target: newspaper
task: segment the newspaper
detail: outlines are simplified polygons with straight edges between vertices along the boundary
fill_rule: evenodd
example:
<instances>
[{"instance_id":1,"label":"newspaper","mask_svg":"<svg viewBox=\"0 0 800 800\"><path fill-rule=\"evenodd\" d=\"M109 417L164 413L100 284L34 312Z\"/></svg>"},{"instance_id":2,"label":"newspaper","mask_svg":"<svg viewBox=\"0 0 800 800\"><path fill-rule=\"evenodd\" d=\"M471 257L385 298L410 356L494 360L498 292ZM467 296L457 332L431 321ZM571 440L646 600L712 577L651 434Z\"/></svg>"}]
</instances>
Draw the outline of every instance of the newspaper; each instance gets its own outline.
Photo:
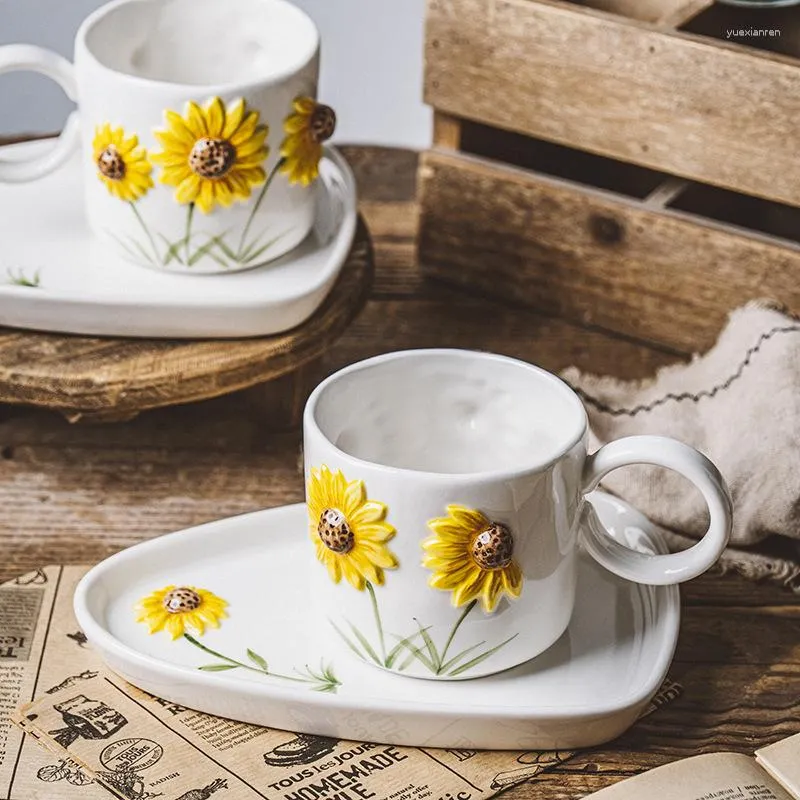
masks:
<instances>
[{"instance_id":1,"label":"newspaper","mask_svg":"<svg viewBox=\"0 0 800 800\"><path fill-rule=\"evenodd\" d=\"M47 567L0 586L0 800L107 800L109 793L128 800L206 800L252 800L482 800L561 765L573 752L476 751L467 747L442 750L347 741L264 728L214 717L156 698L133 687L103 667L78 628L72 612L73 589L88 567ZM651 711L680 694L680 686L668 681L647 711Z\"/></svg>"}]
</instances>

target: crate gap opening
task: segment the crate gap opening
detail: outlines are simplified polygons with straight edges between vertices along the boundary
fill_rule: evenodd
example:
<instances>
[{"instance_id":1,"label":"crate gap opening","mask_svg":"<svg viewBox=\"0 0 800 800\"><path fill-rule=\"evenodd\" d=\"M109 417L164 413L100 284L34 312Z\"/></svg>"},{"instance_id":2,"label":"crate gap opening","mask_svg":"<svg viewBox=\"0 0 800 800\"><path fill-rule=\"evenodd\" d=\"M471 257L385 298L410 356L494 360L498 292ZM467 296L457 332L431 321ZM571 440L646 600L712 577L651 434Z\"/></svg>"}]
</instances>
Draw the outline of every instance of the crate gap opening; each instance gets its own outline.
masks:
<instances>
[{"instance_id":1,"label":"crate gap opening","mask_svg":"<svg viewBox=\"0 0 800 800\"><path fill-rule=\"evenodd\" d=\"M460 148L462 152L598 189L640 200L649 207L671 209L800 244L800 208L691 181L681 181L672 175L558 144L462 119L460 123Z\"/></svg>"}]
</instances>

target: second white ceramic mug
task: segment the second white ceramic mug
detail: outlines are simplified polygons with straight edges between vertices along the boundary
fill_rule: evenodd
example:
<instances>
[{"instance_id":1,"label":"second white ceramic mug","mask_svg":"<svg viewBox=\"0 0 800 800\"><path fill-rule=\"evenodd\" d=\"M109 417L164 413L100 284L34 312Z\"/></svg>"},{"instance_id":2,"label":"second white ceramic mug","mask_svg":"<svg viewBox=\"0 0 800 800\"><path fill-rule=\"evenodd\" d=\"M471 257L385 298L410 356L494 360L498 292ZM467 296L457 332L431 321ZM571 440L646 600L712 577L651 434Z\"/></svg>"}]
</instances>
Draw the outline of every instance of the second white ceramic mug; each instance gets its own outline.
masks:
<instances>
[{"instance_id":1,"label":"second white ceramic mug","mask_svg":"<svg viewBox=\"0 0 800 800\"><path fill-rule=\"evenodd\" d=\"M92 13L81 25L75 41L75 66L57 54L29 45L0 46L0 74L16 70L35 70L56 80L78 106L51 152L32 161L0 161L0 181L32 181L63 164L80 145L88 220L93 232L127 259L162 270L197 274L232 272L259 266L291 250L306 237L314 221L314 186L323 143L333 133L336 118L331 109L316 102L319 59L319 34L307 14L284 0L117 0Z\"/></svg>"},{"instance_id":2,"label":"second white ceramic mug","mask_svg":"<svg viewBox=\"0 0 800 800\"><path fill-rule=\"evenodd\" d=\"M396 352L355 364L327 378L311 395L304 414L304 443L310 549L316 558L314 598L322 618L329 619L337 646L376 666L414 677L460 680L493 673L526 662L553 644L566 629L574 606L578 534L593 557L611 571L633 581L655 584L677 583L698 576L715 562L728 542L731 526L731 502L722 477L706 457L676 440L651 435L621 439L587 455L587 417L578 396L558 378L534 366L505 357L456 349ZM710 512L709 532L689 550L669 555L646 555L621 545L606 532L586 496L611 469L637 463L657 464L684 474L703 494Z\"/></svg>"}]
</instances>

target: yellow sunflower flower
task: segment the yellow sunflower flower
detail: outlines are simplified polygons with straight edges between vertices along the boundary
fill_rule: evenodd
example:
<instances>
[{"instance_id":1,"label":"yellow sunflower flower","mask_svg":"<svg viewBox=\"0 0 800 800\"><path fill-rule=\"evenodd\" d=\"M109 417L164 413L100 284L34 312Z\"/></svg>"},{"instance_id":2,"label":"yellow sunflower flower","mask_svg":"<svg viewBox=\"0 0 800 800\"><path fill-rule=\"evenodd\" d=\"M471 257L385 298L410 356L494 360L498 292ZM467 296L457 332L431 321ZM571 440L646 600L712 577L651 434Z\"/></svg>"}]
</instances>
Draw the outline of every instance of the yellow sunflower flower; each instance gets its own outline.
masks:
<instances>
[{"instance_id":1,"label":"yellow sunflower flower","mask_svg":"<svg viewBox=\"0 0 800 800\"><path fill-rule=\"evenodd\" d=\"M126 136L122 127L112 128L108 122L96 127L92 145L94 162L98 170L98 178L103 182L110 193L123 201L134 202L146 194L154 185L151 177L152 167L148 160L144 147L140 146L137 135Z\"/></svg>"},{"instance_id":2,"label":"yellow sunflower flower","mask_svg":"<svg viewBox=\"0 0 800 800\"><path fill-rule=\"evenodd\" d=\"M358 479L348 482L341 471L332 472L324 464L320 469L312 468L307 493L307 503L310 525L310 537L315 546L317 558L327 567L331 579L337 584L343 577L357 590L364 590L367 581L380 586L384 581L384 569L397 568L398 561L385 544L395 535L395 529L384 520L388 510L383 503L367 499L364 483Z\"/></svg>"},{"instance_id":3,"label":"yellow sunflower flower","mask_svg":"<svg viewBox=\"0 0 800 800\"><path fill-rule=\"evenodd\" d=\"M192 101L187 104L184 117L172 110L165 111L166 129L153 132L162 147L161 153L152 154L152 160L162 167L159 179L162 183L176 187L175 200L182 204L194 203L204 213L209 213L217 205L228 207L235 200L245 201L250 196L252 189L267 180L263 165L269 151L265 142L268 132L268 126L258 124L259 114L256 110L248 110L243 99L239 99L226 108L220 97L214 97L202 108Z\"/></svg>"},{"instance_id":4,"label":"yellow sunflower flower","mask_svg":"<svg viewBox=\"0 0 800 800\"><path fill-rule=\"evenodd\" d=\"M428 584L437 589L452 591L452 603L457 607L479 598L485 612L493 612L504 593L513 599L519 597L522 589L522 572L513 557L514 539L507 525L490 521L482 512L457 505L448 505L448 516L429 520L428 525L433 534L421 543L424 550L423 565L434 573Z\"/></svg>"},{"instance_id":5,"label":"yellow sunflower flower","mask_svg":"<svg viewBox=\"0 0 800 800\"><path fill-rule=\"evenodd\" d=\"M280 151L283 161L280 171L287 174L289 182L293 184L298 183L308 187L319 175L318 167L323 153L322 143L333 135L336 124L336 116L333 109L308 97L298 97L293 104L293 113L286 118L284 125L286 136L281 145Z\"/></svg>"},{"instance_id":6,"label":"yellow sunflower flower","mask_svg":"<svg viewBox=\"0 0 800 800\"><path fill-rule=\"evenodd\" d=\"M221 620L227 616L225 609L228 603L208 590L187 586L178 587L171 585L155 591L139 601L136 607L137 614L136 621L146 623L151 634L166 629L174 641L184 635L188 627L202 635L207 625L218 629Z\"/></svg>"}]
</instances>

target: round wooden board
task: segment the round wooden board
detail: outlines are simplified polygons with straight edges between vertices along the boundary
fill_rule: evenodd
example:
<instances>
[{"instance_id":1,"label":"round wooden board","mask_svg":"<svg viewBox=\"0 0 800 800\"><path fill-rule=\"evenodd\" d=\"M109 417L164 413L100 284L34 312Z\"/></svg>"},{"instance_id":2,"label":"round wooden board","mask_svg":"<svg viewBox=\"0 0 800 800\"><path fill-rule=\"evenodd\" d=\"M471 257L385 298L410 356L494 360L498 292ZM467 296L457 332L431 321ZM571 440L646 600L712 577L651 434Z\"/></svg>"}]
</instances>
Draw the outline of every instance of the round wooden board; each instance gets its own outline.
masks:
<instances>
[{"instance_id":1,"label":"round wooden board","mask_svg":"<svg viewBox=\"0 0 800 800\"><path fill-rule=\"evenodd\" d=\"M70 419L122 420L132 418L142 410L207 399L292 374L322 355L363 308L375 273L372 241L364 220L360 217L352 247L342 271L328 298L309 320L288 332L263 338L212 340L182 340L85 337L0 328L0 402L31 405L57 410Z\"/></svg>"}]
</instances>

